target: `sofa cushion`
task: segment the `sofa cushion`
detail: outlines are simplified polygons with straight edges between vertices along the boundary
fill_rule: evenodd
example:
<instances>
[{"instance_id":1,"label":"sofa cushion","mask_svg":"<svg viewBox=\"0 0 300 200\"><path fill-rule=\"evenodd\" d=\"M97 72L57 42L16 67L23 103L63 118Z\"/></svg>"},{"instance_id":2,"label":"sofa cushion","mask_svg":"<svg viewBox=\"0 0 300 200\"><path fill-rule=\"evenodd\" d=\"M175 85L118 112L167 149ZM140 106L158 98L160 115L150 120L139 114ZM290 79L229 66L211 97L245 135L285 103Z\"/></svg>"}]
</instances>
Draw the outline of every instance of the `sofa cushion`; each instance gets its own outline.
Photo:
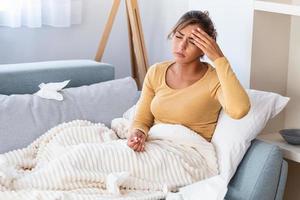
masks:
<instances>
[{"instance_id":1,"label":"sofa cushion","mask_svg":"<svg viewBox=\"0 0 300 200\"><path fill-rule=\"evenodd\" d=\"M26 94L22 95L0 95L0 153L6 152L10 150L27 146L35 139L49 129L58 124L76 119L89 120L93 122L100 122L110 127L110 123L113 118L121 117L124 111L125 111L136 102L137 88L135 80L130 77L119 79L93 84L88 86L84 86L65 89L61 92L65 100L61 101L51 100L41 98L35 95Z\"/></svg>"}]
</instances>

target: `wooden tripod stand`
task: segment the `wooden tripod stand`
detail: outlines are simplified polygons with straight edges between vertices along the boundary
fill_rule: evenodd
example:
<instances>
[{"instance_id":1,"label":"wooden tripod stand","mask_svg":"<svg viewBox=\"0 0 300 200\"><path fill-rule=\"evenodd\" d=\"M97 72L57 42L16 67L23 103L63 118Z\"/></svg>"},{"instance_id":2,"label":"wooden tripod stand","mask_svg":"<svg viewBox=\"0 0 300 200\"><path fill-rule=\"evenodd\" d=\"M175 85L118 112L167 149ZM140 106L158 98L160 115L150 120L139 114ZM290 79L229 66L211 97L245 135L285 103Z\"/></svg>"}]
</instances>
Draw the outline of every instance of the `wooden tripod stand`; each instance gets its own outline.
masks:
<instances>
[{"instance_id":1,"label":"wooden tripod stand","mask_svg":"<svg viewBox=\"0 0 300 200\"><path fill-rule=\"evenodd\" d=\"M137 84L139 90L141 90L144 78L146 74L148 67L148 61L142 29L137 0L125 0L126 5L126 9L128 29L129 44L131 61L131 68L132 76L135 80ZM114 2L107 22L105 26L104 32L100 41L95 59L96 61L100 62L102 58L104 51L114 20L120 4L120 0L114 0Z\"/></svg>"}]
</instances>

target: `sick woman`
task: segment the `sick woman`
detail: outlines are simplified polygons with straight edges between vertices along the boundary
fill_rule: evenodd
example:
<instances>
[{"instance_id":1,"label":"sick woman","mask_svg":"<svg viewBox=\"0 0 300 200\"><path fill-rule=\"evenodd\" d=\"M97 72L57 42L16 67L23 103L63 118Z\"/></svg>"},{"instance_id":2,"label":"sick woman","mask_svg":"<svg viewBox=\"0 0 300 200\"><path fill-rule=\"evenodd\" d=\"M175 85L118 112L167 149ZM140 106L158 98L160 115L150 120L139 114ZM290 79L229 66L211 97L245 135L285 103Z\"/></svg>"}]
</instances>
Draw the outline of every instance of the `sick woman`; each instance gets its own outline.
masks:
<instances>
[{"instance_id":1,"label":"sick woman","mask_svg":"<svg viewBox=\"0 0 300 200\"><path fill-rule=\"evenodd\" d=\"M189 11L180 18L168 36L172 43L172 50L173 60L154 64L148 70L144 80L140 98L137 104L136 111L133 122L130 127L127 145L137 152L141 152L145 150L149 129L155 124L161 123L176 124L181 124L194 131L208 141L211 141L217 122L220 110L223 109L232 119L239 119L246 115L250 108L250 103L248 95L237 78L229 62L216 42L217 33L214 25L207 11ZM212 65L207 62L202 61L205 55L212 63Z\"/></svg>"}]
</instances>

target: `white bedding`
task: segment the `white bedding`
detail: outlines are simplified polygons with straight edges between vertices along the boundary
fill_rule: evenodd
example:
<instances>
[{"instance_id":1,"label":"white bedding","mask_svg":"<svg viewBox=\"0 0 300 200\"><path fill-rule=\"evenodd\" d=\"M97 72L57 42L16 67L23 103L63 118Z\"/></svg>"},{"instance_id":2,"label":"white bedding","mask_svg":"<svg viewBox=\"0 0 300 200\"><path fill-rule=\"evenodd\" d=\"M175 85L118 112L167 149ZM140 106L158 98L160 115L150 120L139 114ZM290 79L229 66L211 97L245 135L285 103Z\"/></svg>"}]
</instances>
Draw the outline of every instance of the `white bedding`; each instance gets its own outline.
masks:
<instances>
[{"instance_id":1,"label":"white bedding","mask_svg":"<svg viewBox=\"0 0 300 200\"><path fill-rule=\"evenodd\" d=\"M181 195L194 188L191 187L203 180L218 175L217 157L213 145L191 130L181 125L159 124L153 126L150 130L148 140L145 147L145 152L136 152L127 146L126 139L119 139L117 135L123 137L128 127L127 121L115 119L111 130L103 124L94 124L90 122L78 120L56 126L43 135L26 148L0 155L0 199L50 199L98 199L159 199L167 197L172 200L171 191L181 190Z\"/></svg>"}]
</instances>

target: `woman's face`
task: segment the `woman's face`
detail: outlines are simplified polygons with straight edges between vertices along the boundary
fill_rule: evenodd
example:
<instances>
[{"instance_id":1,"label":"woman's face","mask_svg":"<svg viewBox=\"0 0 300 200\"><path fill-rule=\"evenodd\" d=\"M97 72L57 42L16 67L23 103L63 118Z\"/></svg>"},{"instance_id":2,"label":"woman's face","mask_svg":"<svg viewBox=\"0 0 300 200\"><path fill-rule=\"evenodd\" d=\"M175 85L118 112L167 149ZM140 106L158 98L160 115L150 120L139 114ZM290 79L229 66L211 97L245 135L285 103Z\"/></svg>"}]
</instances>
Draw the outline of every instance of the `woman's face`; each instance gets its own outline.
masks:
<instances>
[{"instance_id":1,"label":"woman's face","mask_svg":"<svg viewBox=\"0 0 300 200\"><path fill-rule=\"evenodd\" d=\"M172 53L176 62L181 63L189 63L199 59L203 54L203 51L194 44L192 39L191 36L192 30L193 30L199 27L198 25L189 25L184 28L180 30L179 30L173 35L172 40Z\"/></svg>"}]
</instances>

